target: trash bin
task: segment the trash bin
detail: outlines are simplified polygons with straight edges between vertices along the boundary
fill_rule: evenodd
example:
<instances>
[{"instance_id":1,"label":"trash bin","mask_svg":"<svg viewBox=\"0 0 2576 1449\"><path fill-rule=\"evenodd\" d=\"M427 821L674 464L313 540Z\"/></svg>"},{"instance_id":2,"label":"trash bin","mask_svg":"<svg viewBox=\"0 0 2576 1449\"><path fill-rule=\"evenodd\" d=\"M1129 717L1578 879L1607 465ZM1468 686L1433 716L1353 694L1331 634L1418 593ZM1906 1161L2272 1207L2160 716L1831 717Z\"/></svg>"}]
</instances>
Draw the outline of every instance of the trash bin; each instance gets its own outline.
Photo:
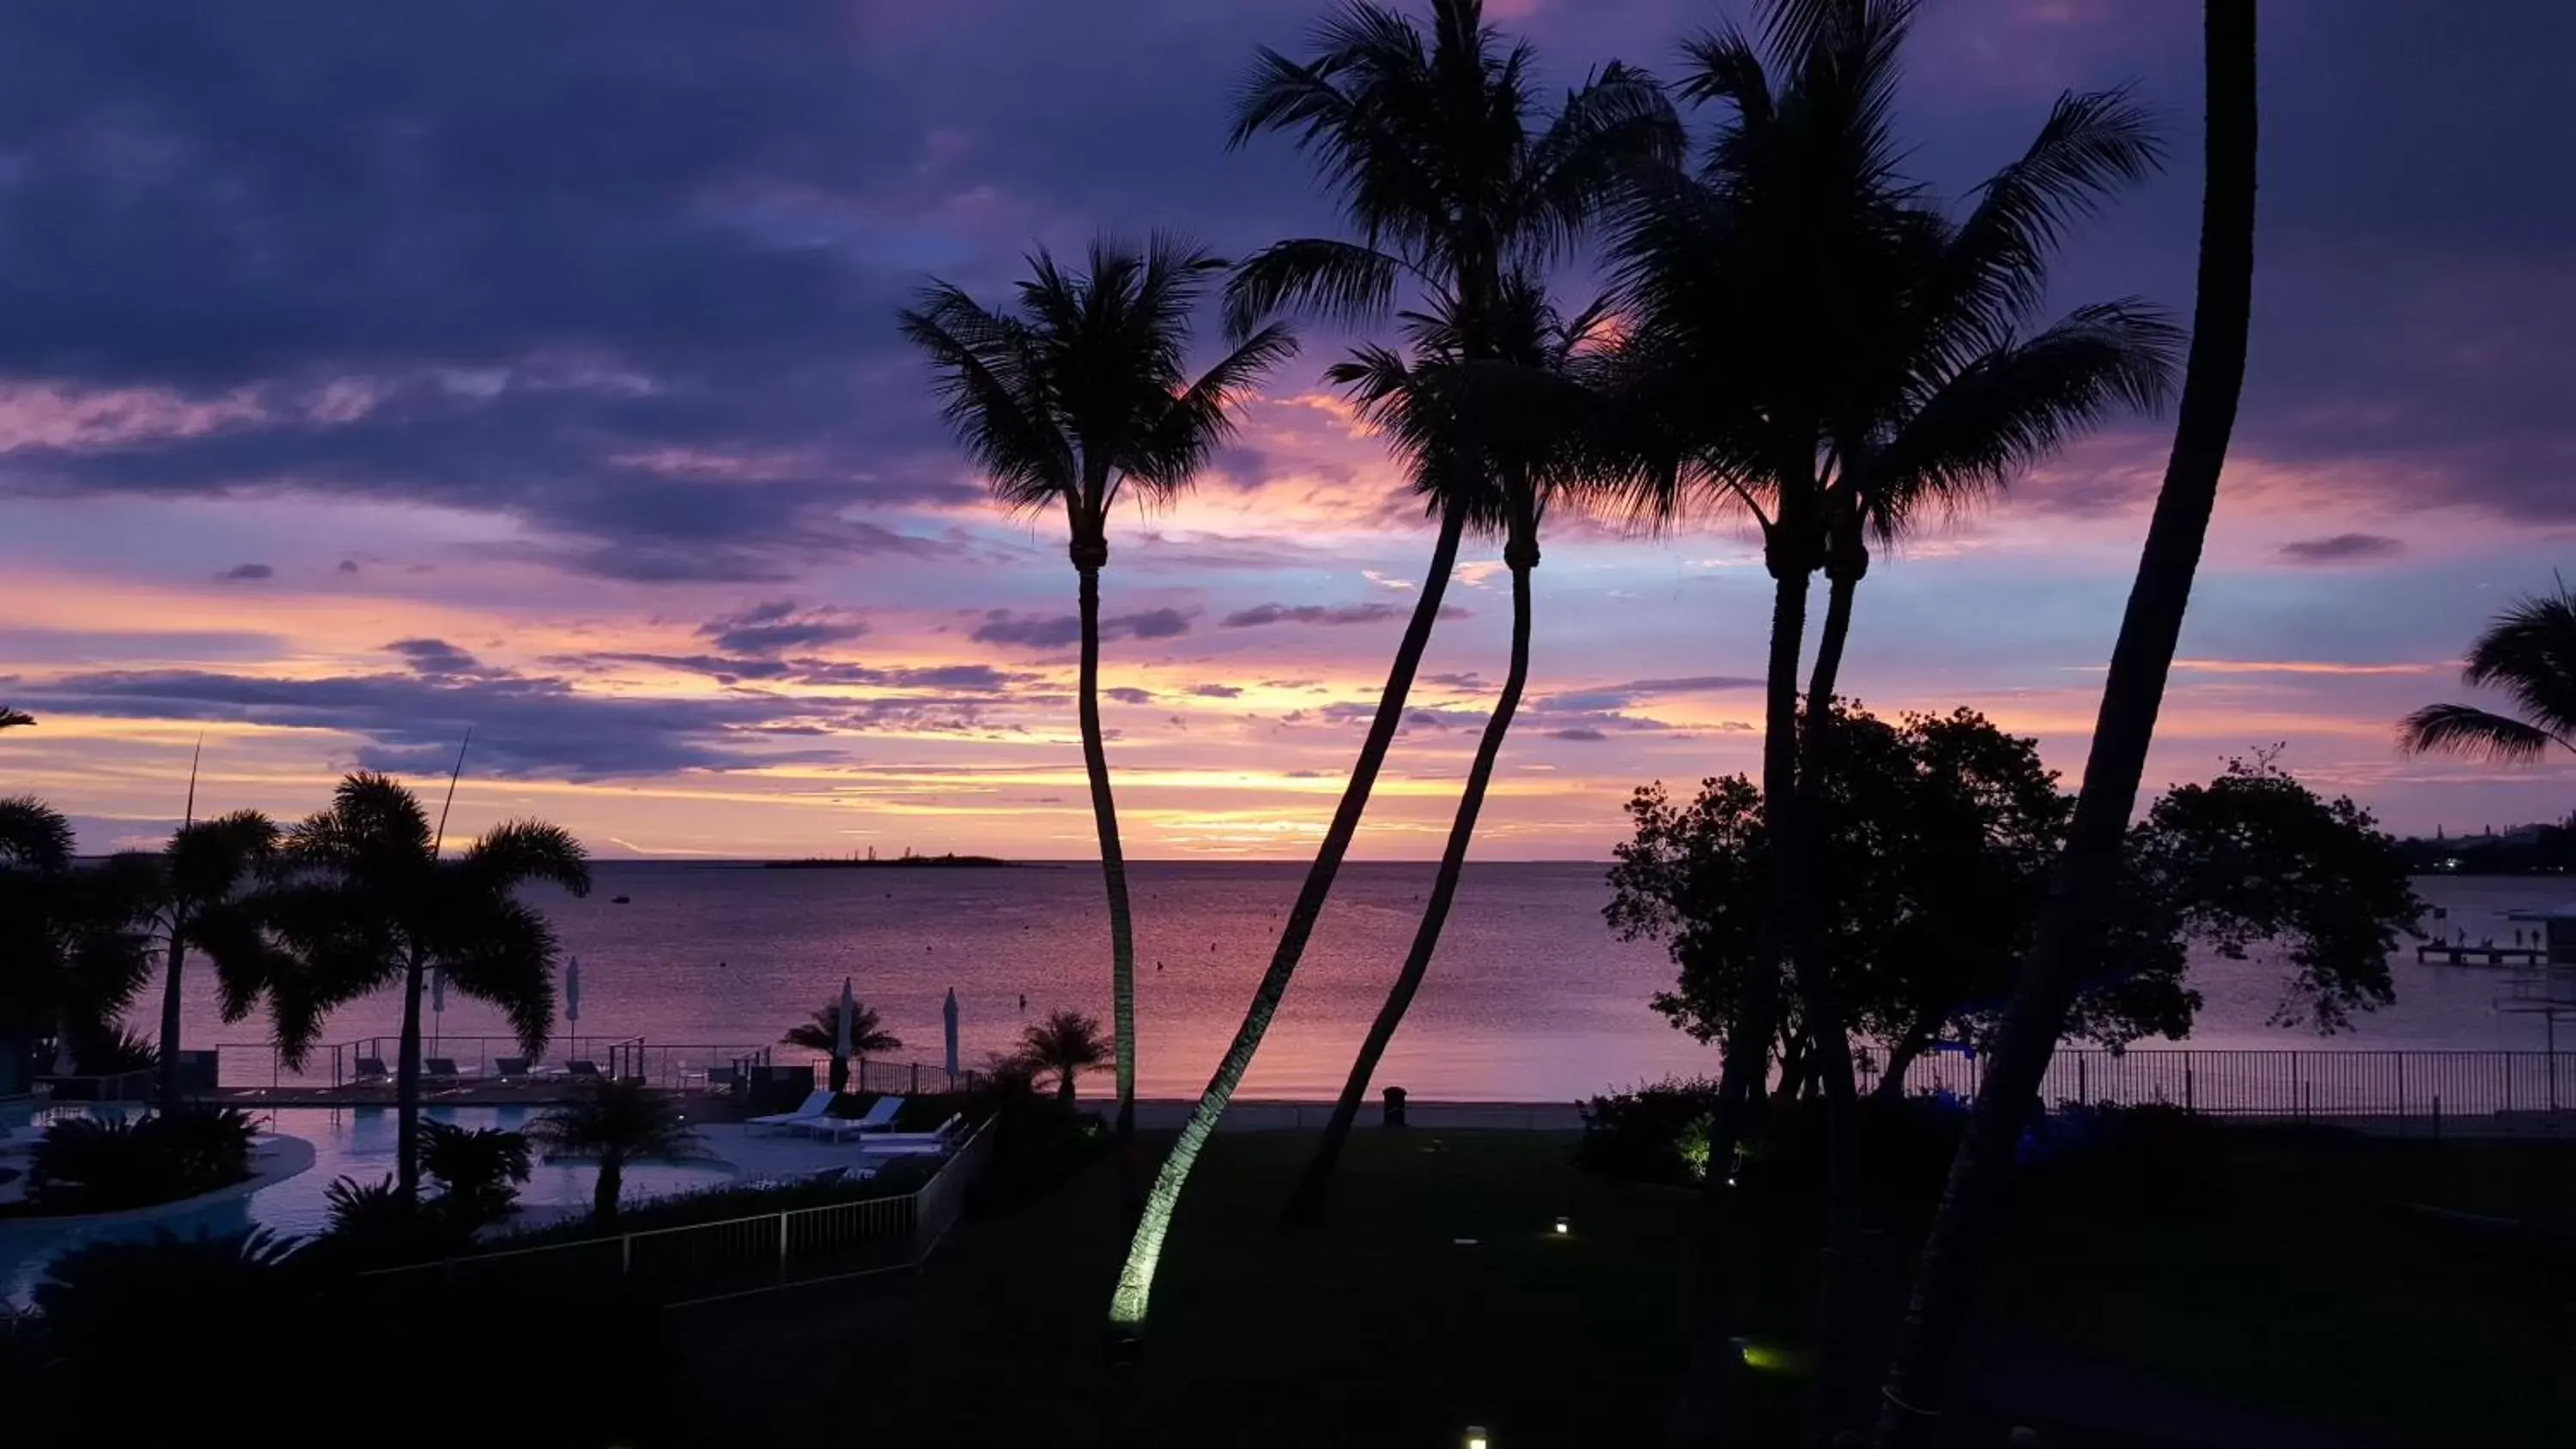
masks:
<instances>
[{"instance_id":1,"label":"trash bin","mask_svg":"<svg viewBox=\"0 0 2576 1449\"><path fill-rule=\"evenodd\" d=\"M1384 1089L1383 1127L1400 1128L1406 1126L1406 1107L1407 1093L1404 1088L1392 1086Z\"/></svg>"}]
</instances>

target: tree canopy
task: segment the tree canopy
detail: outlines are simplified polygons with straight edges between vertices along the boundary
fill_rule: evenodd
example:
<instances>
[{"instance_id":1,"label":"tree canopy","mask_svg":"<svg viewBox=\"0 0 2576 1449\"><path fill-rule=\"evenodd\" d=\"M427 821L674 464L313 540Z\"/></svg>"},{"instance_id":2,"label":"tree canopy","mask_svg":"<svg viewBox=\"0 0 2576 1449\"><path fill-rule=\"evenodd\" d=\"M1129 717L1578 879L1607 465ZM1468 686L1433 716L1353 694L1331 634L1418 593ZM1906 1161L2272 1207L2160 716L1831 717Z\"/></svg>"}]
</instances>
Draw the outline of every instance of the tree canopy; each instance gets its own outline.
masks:
<instances>
[{"instance_id":1,"label":"tree canopy","mask_svg":"<svg viewBox=\"0 0 2576 1449\"><path fill-rule=\"evenodd\" d=\"M1835 703L1836 748L1818 797L1817 846L1828 866L1822 916L1854 1030L1886 1044L1894 1073L1935 1040L1980 1041L1992 1028L2034 927L2074 806L2029 739L2008 734L1971 709L1885 721L1848 702ZM2188 947L2198 942L2230 961L2269 960L2284 969L2274 1023L2332 1032L2393 999L2386 955L2421 914L2398 846L2350 799L2322 800L2265 753L2232 762L2215 780L2169 790L2133 828L2110 942L2078 999L2069 1034L2109 1045L2186 1034L2202 1000L2187 978ZM1695 798L1677 802L1660 783L1641 787L1628 804L1635 834L1617 848L1606 920L1624 938L1664 941L1680 974L1654 1008L1703 1041L1723 1037L1737 1009L1766 902L1768 871L1762 791L1741 774L1705 781ZM1783 1031L1793 1057L1801 1026L1793 1019Z\"/></svg>"}]
</instances>

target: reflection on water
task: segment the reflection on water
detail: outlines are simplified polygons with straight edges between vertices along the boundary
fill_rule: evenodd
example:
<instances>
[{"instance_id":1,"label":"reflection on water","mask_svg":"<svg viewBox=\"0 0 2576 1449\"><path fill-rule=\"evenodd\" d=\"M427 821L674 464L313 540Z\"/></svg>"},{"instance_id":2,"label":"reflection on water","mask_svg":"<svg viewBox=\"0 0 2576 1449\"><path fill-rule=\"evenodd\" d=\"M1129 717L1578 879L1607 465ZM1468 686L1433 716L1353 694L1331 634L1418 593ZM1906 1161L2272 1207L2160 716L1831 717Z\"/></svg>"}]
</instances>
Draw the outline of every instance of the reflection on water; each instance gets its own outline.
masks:
<instances>
[{"instance_id":1,"label":"reflection on water","mask_svg":"<svg viewBox=\"0 0 2576 1449\"><path fill-rule=\"evenodd\" d=\"M286 1109L259 1113L270 1130L311 1143L316 1161L310 1170L250 1194L155 1222L101 1226L37 1220L0 1220L0 1298L23 1303L46 1262L71 1247L87 1241L146 1239L158 1228L185 1235L234 1231L253 1224L296 1237L318 1234L327 1223L325 1189L340 1175L370 1183L393 1174L396 1144L396 1113L383 1106L339 1109ZM590 1205L596 1169L586 1164L539 1163L519 1196L527 1216L538 1220ZM704 1188L730 1180L729 1169L714 1165L636 1164L625 1170L621 1200L631 1201ZM524 1106L432 1107L424 1109L423 1118L474 1128L523 1129L535 1110Z\"/></svg>"}]
</instances>

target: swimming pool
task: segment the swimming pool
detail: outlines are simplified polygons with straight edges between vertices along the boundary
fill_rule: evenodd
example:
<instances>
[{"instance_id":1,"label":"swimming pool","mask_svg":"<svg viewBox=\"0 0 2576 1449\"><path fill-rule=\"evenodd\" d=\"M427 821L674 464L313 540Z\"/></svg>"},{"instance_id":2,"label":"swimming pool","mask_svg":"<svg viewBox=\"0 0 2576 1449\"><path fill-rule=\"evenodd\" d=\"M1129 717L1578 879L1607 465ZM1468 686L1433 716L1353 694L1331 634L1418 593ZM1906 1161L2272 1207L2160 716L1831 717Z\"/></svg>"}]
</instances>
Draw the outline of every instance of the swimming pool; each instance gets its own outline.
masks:
<instances>
[{"instance_id":1,"label":"swimming pool","mask_svg":"<svg viewBox=\"0 0 2576 1449\"><path fill-rule=\"evenodd\" d=\"M94 1241L146 1239L158 1228L186 1236L198 1231L225 1232L253 1224L298 1237L318 1234L326 1224L325 1190L336 1177L349 1176L369 1183L393 1173L398 1119L390 1106L292 1108L260 1113L264 1129L310 1143L316 1157L310 1169L249 1194L152 1221L80 1225L57 1219L0 1219L0 1299L24 1304L45 1264L77 1244ZM596 1178L590 1164L538 1162L520 1193L521 1221L541 1222L589 1207ZM735 1175L729 1166L714 1162L698 1164L635 1164L625 1170L621 1199L628 1202L722 1185ZM536 1108L509 1106L425 1107L423 1118L471 1128L524 1129Z\"/></svg>"}]
</instances>

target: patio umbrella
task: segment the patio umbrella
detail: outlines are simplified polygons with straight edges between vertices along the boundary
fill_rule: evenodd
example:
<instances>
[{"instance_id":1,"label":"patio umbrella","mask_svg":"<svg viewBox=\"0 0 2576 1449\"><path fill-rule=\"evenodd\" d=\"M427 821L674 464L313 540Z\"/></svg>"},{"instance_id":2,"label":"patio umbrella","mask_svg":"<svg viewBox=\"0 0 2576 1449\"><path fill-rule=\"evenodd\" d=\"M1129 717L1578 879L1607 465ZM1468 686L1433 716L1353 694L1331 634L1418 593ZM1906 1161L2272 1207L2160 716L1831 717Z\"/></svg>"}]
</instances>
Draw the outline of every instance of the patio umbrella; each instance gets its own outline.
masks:
<instances>
[{"instance_id":1,"label":"patio umbrella","mask_svg":"<svg viewBox=\"0 0 2576 1449\"><path fill-rule=\"evenodd\" d=\"M954 1084L954 1079L959 1071L958 1025L959 1019L958 1001L952 986L947 992L943 1009L945 1058L944 1065Z\"/></svg>"},{"instance_id":2,"label":"patio umbrella","mask_svg":"<svg viewBox=\"0 0 2576 1449\"><path fill-rule=\"evenodd\" d=\"M444 1002L444 972L434 968L430 974L430 995L433 1018L432 1048L434 1052L442 1034Z\"/></svg>"},{"instance_id":3,"label":"patio umbrella","mask_svg":"<svg viewBox=\"0 0 2576 1449\"><path fill-rule=\"evenodd\" d=\"M852 1053L852 1031L855 1006L851 978L846 975L839 1003L832 1065L833 1091L840 1091L846 1082L847 1063Z\"/></svg>"},{"instance_id":4,"label":"patio umbrella","mask_svg":"<svg viewBox=\"0 0 2576 1449\"><path fill-rule=\"evenodd\" d=\"M573 1055L579 1054L577 1030L580 1018L581 992L581 970L578 956L570 958L563 984L565 1011Z\"/></svg>"}]
</instances>

